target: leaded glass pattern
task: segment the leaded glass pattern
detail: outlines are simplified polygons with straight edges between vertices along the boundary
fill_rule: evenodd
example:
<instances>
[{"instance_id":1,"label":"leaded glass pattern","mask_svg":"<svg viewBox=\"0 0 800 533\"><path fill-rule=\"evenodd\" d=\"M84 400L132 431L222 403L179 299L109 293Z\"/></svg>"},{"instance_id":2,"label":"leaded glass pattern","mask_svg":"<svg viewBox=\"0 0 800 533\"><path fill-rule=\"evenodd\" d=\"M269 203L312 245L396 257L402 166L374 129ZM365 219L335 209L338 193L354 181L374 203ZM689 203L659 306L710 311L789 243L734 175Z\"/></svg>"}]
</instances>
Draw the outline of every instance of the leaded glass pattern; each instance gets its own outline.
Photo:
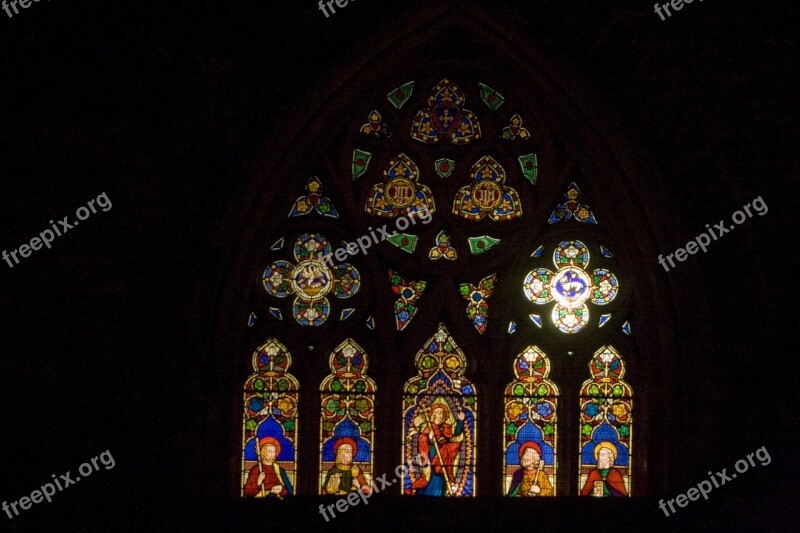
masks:
<instances>
[{"instance_id":1,"label":"leaded glass pattern","mask_svg":"<svg viewBox=\"0 0 800 533\"><path fill-rule=\"evenodd\" d=\"M415 359L418 375L406 382L403 391L403 433L402 464L414 464L418 454L427 455L432 465L419 471L407 470L402 481L403 494L431 496L474 496L476 485L475 473L477 394L474 387L464 375L466 364L466 357L450 335L444 324L440 324L436 332L417 354Z\"/></svg>"},{"instance_id":2,"label":"leaded glass pattern","mask_svg":"<svg viewBox=\"0 0 800 533\"><path fill-rule=\"evenodd\" d=\"M296 483L298 426L297 422L299 387L297 380L288 371L291 364L291 355L284 345L271 337L253 353L254 372L247 380L244 387L244 405L242 475L242 496L258 498L264 497L281 499L293 495Z\"/></svg>"},{"instance_id":3,"label":"leaded glass pattern","mask_svg":"<svg viewBox=\"0 0 800 533\"><path fill-rule=\"evenodd\" d=\"M557 454L557 418L559 389L548 377L550 370L550 361L544 352L536 346L528 346L514 361L515 379L507 385L505 392L504 427L504 455L503 466L504 494L511 497L541 497L554 496L556 492Z\"/></svg>"},{"instance_id":4,"label":"leaded glass pattern","mask_svg":"<svg viewBox=\"0 0 800 533\"><path fill-rule=\"evenodd\" d=\"M632 389L624 380L625 366L620 354L611 346L604 346L596 351L589 364L591 378L583 383L580 392L579 490L581 496L610 497L623 497L631 495L632 449Z\"/></svg>"},{"instance_id":5,"label":"leaded glass pattern","mask_svg":"<svg viewBox=\"0 0 800 533\"><path fill-rule=\"evenodd\" d=\"M333 350L329 359L330 373L321 384L320 458L319 493L325 495L344 495L358 491L368 491L373 474L375 393L377 388L373 380L367 376L368 357L363 349L352 339L347 339Z\"/></svg>"},{"instance_id":6,"label":"leaded glass pattern","mask_svg":"<svg viewBox=\"0 0 800 533\"><path fill-rule=\"evenodd\" d=\"M607 305L615 299L619 291L619 282L615 274L604 268L596 269L590 275L587 270L590 260L589 248L581 240L564 240L555 247L552 260L556 270L555 272L543 267L536 268L530 271L523 282L523 289L527 298L536 305L544 305L556 301L551 313L552 323L563 333L577 333L587 325L590 317L588 302L600 306Z\"/></svg>"}]
</instances>

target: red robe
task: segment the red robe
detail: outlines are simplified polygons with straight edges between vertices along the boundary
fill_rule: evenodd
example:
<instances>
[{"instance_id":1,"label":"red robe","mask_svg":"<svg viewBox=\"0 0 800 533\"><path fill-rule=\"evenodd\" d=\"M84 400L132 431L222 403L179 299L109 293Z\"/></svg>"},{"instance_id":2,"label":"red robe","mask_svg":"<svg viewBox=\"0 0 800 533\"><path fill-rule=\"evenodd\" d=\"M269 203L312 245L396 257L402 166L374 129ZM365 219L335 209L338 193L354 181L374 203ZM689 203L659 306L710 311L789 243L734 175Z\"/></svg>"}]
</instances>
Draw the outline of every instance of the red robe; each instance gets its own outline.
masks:
<instances>
[{"instance_id":1,"label":"red robe","mask_svg":"<svg viewBox=\"0 0 800 533\"><path fill-rule=\"evenodd\" d=\"M613 468L609 468L605 481L611 493L611 496L628 496L625 486L623 478L619 471ZM603 481L601 472L597 469L594 469L590 471L585 484L580 493L581 496L587 496L593 492L595 481Z\"/></svg>"},{"instance_id":2,"label":"red robe","mask_svg":"<svg viewBox=\"0 0 800 533\"><path fill-rule=\"evenodd\" d=\"M460 450L461 442L449 442L454 435L453 429L451 425L447 423L439 425L432 423L434 437L438 445L439 453L435 455L431 461L431 466L435 474L442 475L443 463L447 475L445 479L452 483L454 479L453 464ZM433 445L430 441L430 428L424 428L421 433L418 440L419 452L429 457ZM420 489L426 487L429 482L424 477L420 477L412 484L412 489ZM463 430L457 426L457 433L460 434ZM459 425L463 426L463 422L459 421Z\"/></svg>"},{"instance_id":3,"label":"red robe","mask_svg":"<svg viewBox=\"0 0 800 533\"><path fill-rule=\"evenodd\" d=\"M289 494L287 489L276 472L276 464L272 465L264 465L265 478L263 484L265 496L272 495L271 488L277 485L281 485L282 489L280 494L281 498ZM261 495L261 486L257 483L261 468L257 465L250 470L245 486L244 493L245 497L255 497Z\"/></svg>"}]
</instances>

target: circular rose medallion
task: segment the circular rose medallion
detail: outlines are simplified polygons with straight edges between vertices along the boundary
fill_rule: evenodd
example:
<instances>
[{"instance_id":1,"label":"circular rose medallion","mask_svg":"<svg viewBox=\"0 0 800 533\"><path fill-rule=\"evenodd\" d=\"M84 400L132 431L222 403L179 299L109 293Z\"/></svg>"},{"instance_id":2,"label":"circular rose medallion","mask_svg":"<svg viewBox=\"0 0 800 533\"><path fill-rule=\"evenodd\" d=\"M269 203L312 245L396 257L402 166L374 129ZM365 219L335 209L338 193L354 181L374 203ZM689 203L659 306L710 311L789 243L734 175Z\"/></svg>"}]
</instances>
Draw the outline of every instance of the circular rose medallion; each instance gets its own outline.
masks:
<instances>
[{"instance_id":1,"label":"circular rose medallion","mask_svg":"<svg viewBox=\"0 0 800 533\"><path fill-rule=\"evenodd\" d=\"M552 277L552 272L544 268L538 268L528 273L525 279L523 287L526 297L535 303L541 305L549 302L550 298L549 294Z\"/></svg>"},{"instance_id":2,"label":"circular rose medallion","mask_svg":"<svg viewBox=\"0 0 800 533\"><path fill-rule=\"evenodd\" d=\"M492 181L479 181L474 187L472 192L473 200L481 209L492 209L498 206L502 199L502 191L499 185Z\"/></svg>"},{"instance_id":3,"label":"circular rose medallion","mask_svg":"<svg viewBox=\"0 0 800 533\"><path fill-rule=\"evenodd\" d=\"M408 206L413 202L415 195L415 189L414 185L410 180L403 178L395 178L388 182L385 189L385 194L388 201L395 207L403 208Z\"/></svg>"},{"instance_id":4,"label":"circular rose medallion","mask_svg":"<svg viewBox=\"0 0 800 533\"><path fill-rule=\"evenodd\" d=\"M323 264L315 260L308 260L300 263L294 268L291 279L293 288L296 294L302 298L309 300L317 299L326 295L330 290L332 286L332 278L330 270Z\"/></svg>"},{"instance_id":5,"label":"circular rose medallion","mask_svg":"<svg viewBox=\"0 0 800 533\"><path fill-rule=\"evenodd\" d=\"M590 294L591 281L588 276L583 270L572 267L567 267L558 271L553 278L552 285L552 296L561 305L568 308L574 308L580 306L589 298Z\"/></svg>"}]
</instances>

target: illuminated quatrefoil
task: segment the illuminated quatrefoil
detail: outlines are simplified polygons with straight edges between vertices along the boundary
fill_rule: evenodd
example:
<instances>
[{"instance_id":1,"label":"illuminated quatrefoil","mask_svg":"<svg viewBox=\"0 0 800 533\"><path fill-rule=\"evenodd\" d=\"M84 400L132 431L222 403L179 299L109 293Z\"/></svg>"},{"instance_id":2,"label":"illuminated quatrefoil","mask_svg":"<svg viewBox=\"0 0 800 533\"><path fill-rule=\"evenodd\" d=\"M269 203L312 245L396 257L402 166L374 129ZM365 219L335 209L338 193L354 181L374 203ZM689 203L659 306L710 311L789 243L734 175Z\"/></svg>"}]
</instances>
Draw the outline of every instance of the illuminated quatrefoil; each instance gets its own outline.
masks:
<instances>
[{"instance_id":1,"label":"illuminated quatrefoil","mask_svg":"<svg viewBox=\"0 0 800 533\"><path fill-rule=\"evenodd\" d=\"M605 305L613 301L619 290L618 280L614 274L605 269L595 269L591 276L584 270L588 265L590 258L589 250L583 242L576 240L560 242L553 253L553 261L557 270L555 273L545 268L537 268L528 273L523 284L524 293L529 300L538 305L542 305L556 301L551 316L553 322L559 330L565 333L575 333L584 328L589 319L588 300L597 305Z\"/></svg>"},{"instance_id":2,"label":"illuminated quatrefoil","mask_svg":"<svg viewBox=\"0 0 800 533\"><path fill-rule=\"evenodd\" d=\"M265 270L262 281L266 292L272 296L283 298L295 294L292 313L296 321L303 326L320 326L326 321L330 313L330 303L327 296L334 296L340 299L350 298L358 292L361 284L361 278L357 269L349 264L339 264L330 268L320 259L320 255L325 256L331 254L331 246L322 234L302 234L295 243L294 250L295 265L287 261L281 260L276 261Z\"/></svg>"}]
</instances>

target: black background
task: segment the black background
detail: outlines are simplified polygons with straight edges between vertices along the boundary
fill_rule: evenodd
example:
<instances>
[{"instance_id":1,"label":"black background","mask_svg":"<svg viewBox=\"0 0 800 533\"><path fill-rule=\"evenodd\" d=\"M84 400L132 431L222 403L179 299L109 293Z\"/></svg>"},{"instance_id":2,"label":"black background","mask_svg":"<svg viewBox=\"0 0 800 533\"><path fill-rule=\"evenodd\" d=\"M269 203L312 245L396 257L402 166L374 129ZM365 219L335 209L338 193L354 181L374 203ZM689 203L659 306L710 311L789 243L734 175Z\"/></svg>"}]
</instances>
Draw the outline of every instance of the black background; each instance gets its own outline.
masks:
<instances>
[{"instance_id":1,"label":"black background","mask_svg":"<svg viewBox=\"0 0 800 533\"><path fill-rule=\"evenodd\" d=\"M2 445L2 500L13 501L108 448L116 460L116 468L99 472L11 520L0 514L1 525L19 528L48 524L71 529L123 529L176 526L262 528L294 521L322 526L312 500L299 499L286 510L228 498L228 488L207 487L203 468L227 464L206 455L202 434L214 428L206 422L204 370L217 365L205 334L214 316L214 293L222 284L238 194L246 187L250 167L284 107L333 80L361 40L412 16L425 2L381 4L359 0L326 20L310 0L263 4L156 3L127 6L59 0L34 4L10 20L0 11L2 138L1 247L11 250L104 191L114 205L12 268L0 262ZM691 439L673 455L685 464L666 497L672 497L764 445L773 460L666 519L652 497L601 506L562 500L518 515L494 501L465 505L428 528L489 524L523 527L523 518L569 529L584 521L595 528L786 528L797 515L797 447L796 330L797 20L795 9L776 4L706 2L694 2L663 23L649 3L571 2L507 2L494 9L524 30L537 50L575 77L586 95L627 138L642 161L661 175L668 194L663 200L682 222L662 248L666 254L759 195L770 211L749 221L665 277L687 307L677 310L676 346L697 363L676 373L703 388L681 387L680 395L697 397L697 413L683 413ZM389 527L414 521L414 501L385 499L349 512L335 526ZM701 291L714 321L701 329L691 318L692 291ZM689 288L682 281L681 267L698 271L703 285ZM496 521L491 513L510 512Z\"/></svg>"}]
</instances>

